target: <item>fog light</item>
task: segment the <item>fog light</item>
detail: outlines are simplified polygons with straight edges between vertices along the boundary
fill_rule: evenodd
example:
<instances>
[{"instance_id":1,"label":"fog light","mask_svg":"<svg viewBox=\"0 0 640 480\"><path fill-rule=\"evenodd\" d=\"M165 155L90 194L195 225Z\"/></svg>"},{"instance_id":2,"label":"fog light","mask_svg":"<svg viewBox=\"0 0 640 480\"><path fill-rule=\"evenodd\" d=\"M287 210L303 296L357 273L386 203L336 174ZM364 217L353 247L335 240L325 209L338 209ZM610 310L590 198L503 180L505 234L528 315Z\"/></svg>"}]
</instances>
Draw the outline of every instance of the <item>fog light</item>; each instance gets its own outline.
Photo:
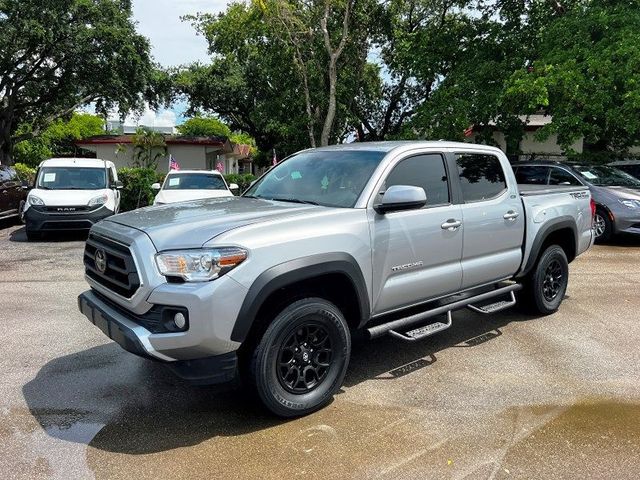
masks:
<instances>
[{"instance_id":1,"label":"fog light","mask_svg":"<svg viewBox=\"0 0 640 480\"><path fill-rule=\"evenodd\" d=\"M174 323L178 329L183 329L186 325L186 319L184 314L180 312L179 312L174 315Z\"/></svg>"}]
</instances>

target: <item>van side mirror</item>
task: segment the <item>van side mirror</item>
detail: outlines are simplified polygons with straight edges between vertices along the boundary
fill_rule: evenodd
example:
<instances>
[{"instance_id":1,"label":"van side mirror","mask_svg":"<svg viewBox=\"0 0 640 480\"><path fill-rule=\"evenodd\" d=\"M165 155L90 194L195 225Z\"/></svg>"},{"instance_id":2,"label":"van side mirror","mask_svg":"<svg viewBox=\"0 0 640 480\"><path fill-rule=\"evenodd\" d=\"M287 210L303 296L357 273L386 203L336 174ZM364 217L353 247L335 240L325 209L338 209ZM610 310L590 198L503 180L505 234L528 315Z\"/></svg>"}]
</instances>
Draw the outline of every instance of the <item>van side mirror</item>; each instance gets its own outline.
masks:
<instances>
[{"instance_id":1,"label":"van side mirror","mask_svg":"<svg viewBox=\"0 0 640 480\"><path fill-rule=\"evenodd\" d=\"M233 193L237 193L239 191L239 187L236 183L232 183L230 184L229 185L229 190L233 192Z\"/></svg>"},{"instance_id":2,"label":"van side mirror","mask_svg":"<svg viewBox=\"0 0 640 480\"><path fill-rule=\"evenodd\" d=\"M160 190L161 188L161 187L160 183L154 183L151 185L151 189L154 190Z\"/></svg>"},{"instance_id":3,"label":"van side mirror","mask_svg":"<svg viewBox=\"0 0 640 480\"><path fill-rule=\"evenodd\" d=\"M123 183L121 181L117 180L112 184L112 188L119 189L123 189L124 187Z\"/></svg>"},{"instance_id":4,"label":"van side mirror","mask_svg":"<svg viewBox=\"0 0 640 480\"><path fill-rule=\"evenodd\" d=\"M383 214L394 211L418 209L424 206L427 201L426 194L423 188L414 186L402 185L395 185L390 187L384 192L381 203L373 207L379 214Z\"/></svg>"}]
</instances>

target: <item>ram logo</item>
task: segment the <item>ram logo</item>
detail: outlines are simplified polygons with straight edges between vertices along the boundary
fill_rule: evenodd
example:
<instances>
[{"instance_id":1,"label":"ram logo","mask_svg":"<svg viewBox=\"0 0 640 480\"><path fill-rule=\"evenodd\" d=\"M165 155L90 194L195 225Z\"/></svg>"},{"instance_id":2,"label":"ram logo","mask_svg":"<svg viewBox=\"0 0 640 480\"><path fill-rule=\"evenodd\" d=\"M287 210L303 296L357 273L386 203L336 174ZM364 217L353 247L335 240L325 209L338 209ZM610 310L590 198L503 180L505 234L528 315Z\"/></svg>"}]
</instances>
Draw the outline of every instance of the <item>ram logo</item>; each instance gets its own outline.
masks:
<instances>
[{"instance_id":1,"label":"ram logo","mask_svg":"<svg viewBox=\"0 0 640 480\"><path fill-rule=\"evenodd\" d=\"M59 212L71 212L76 211L76 208L74 207L58 207L57 210Z\"/></svg>"},{"instance_id":2,"label":"ram logo","mask_svg":"<svg viewBox=\"0 0 640 480\"><path fill-rule=\"evenodd\" d=\"M414 268L423 266L423 261L418 261L410 263L409 263L392 267L391 270L395 272Z\"/></svg>"}]
</instances>

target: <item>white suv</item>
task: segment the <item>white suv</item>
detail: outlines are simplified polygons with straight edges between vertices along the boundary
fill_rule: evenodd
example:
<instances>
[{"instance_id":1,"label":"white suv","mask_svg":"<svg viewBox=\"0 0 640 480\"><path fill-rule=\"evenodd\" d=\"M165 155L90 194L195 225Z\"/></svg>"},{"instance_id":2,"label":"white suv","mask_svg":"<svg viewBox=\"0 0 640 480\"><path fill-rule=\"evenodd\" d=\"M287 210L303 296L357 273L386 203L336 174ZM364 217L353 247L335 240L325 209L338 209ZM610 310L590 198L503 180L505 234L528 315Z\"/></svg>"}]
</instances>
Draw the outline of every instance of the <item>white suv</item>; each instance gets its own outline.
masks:
<instances>
[{"instance_id":1,"label":"white suv","mask_svg":"<svg viewBox=\"0 0 640 480\"><path fill-rule=\"evenodd\" d=\"M152 188L159 191L154 201L154 205L159 205L194 200L210 198L227 197L233 196L233 191L238 190L238 186L234 184L227 185L223 176L216 170L182 170L178 171L171 171L166 177L162 186L158 183L153 184Z\"/></svg>"},{"instance_id":2,"label":"white suv","mask_svg":"<svg viewBox=\"0 0 640 480\"><path fill-rule=\"evenodd\" d=\"M34 188L29 192L24 210L27 238L31 240L41 237L42 233L49 231L72 230L88 230L95 223L119 211L122 183L118 181L115 165L111 162L97 159L75 158L48 159L41 163L37 172Z\"/></svg>"}]
</instances>

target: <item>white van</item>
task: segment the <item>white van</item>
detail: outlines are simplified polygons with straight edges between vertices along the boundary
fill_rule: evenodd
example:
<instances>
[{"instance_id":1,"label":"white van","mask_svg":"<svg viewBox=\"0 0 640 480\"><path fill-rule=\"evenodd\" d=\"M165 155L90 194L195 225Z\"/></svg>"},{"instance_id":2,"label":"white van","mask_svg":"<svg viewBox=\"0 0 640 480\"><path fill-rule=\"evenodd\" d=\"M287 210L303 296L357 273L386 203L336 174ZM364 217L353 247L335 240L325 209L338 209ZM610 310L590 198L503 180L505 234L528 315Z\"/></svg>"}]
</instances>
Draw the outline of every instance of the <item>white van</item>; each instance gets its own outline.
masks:
<instances>
[{"instance_id":1,"label":"white van","mask_svg":"<svg viewBox=\"0 0 640 480\"><path fill-rule=\"evenodd\" d=\"M233 191L238 191L238 185L234 184L227 185L227 184L222 174L216 170L173 170L168 173L162 186L157 182L152 185L152 189L159 191L154 200L154 205L159 205L201 199L234 196Z\"/></svg>"},{"instance_id":2,"label":"white van","mask_svg":"<svg viewBox=\"0 0 640 480\"><path fill-rule=\"evenodd\" d=\"M76 158L57 158L43 161L39 166L33 188L29 191L24 211L27 238L31 240L41 237L44 232L66 230L88 230L95 223L119 211L122 184L118 179L115 165L111 162L98 159Z\"/></svg>"}]
</instances>

